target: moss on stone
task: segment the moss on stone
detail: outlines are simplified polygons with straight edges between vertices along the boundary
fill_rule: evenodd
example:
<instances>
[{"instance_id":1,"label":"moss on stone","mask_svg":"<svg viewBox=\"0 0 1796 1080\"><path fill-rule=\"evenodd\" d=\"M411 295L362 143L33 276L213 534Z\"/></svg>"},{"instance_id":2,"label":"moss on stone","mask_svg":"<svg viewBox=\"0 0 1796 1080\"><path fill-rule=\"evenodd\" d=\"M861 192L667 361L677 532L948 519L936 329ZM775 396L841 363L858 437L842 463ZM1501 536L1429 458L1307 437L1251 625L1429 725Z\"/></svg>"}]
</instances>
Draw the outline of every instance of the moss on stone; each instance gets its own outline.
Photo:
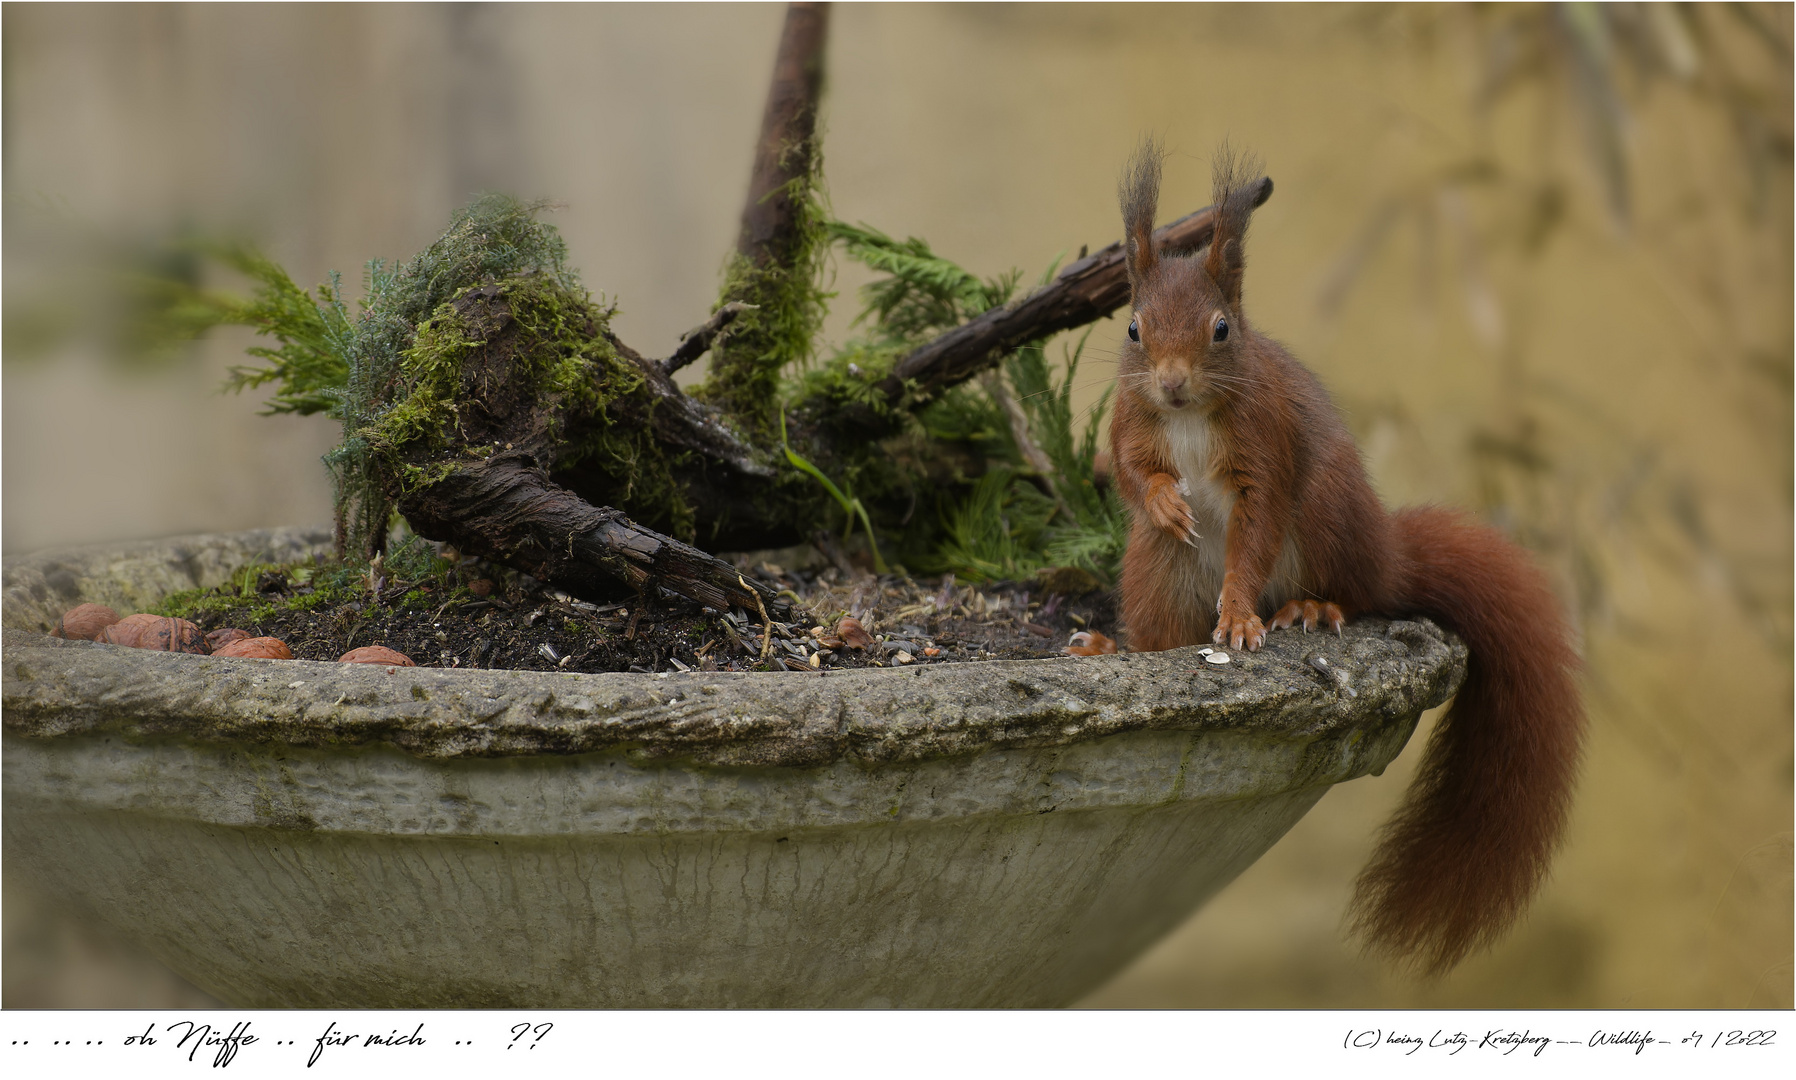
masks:
<instances>
[{"instance_id":1,"label":"moss on stone","mask_svg":"<svg viewBox=\"0 0 1796 1080\"><path fill-rule=\"evenodd\" d=\"M333 563L324 565L309 561L287 564L254 563L234 573L230 582L220 587L185 590L171 593L148 609L151 614L182 618L196 622L215 617L220 625L252 625L270 620L282 611L309 611L350 602L366 594L365 567ZM297 584L307 587L307 591L264 594L258 587L265 577L277 578L288 586Z\"/></svg>"}]
</instances>

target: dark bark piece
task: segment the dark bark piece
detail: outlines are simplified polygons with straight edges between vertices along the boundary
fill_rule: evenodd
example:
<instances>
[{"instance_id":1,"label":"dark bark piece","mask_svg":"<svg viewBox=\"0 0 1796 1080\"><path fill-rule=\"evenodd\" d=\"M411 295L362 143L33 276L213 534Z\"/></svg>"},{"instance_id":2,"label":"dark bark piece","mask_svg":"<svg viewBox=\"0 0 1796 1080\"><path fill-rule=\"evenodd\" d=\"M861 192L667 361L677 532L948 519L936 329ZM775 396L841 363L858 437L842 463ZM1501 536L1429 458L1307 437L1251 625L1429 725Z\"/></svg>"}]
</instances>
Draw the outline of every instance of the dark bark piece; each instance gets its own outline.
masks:
<instances>
[{"instance_id":1,"label":"dark bark piece","mask_svg":"<svg viewBox=\"0 0 1796 1080\"><path fill-rule=\"evenodd\" d=\"M772 479L777 471L765 461L766 455L723 422L718 410L683 393L671 377L671 371L661 363L643 356L607 330L604 336L621 357L640 369L656 404L649 410L651 423L664 441L689 449L737 474L760 479Z\"/></svg>"},{"instance_id":2,"label":"dark bark piece","mask_svg":"<svg viewBox=\"0 0 1796 1080\"><path fill-rule=\"evenodd\" d=\"M455 300L454 340L461 346L453 415L432 437L418 438L401 450L426 486L407 492L395 482L393 494L416 533L508 565L582 595L598 596L646 588L651 581L713 606L729 606L731 595L754 611L753 590L737 583L734 569L653 530L674 531L660 518L641 525L612 507L638 482L692 490L693 517L711 523L745 521L750 535L767 532L767 521L790 532L793 506L766 497L777 474L756 449L723 424L712 407L683 395L659 362L645 358L612 335L603 320L592 319L575 330L582 337L604 339L612 356L594 355L592 376L599 386L602 413L541 377L542 349L567 347L528 329L541 324L542 298L507 281L462 292ZM645 459L588 454L568 468L546 472L571 446L610 425L630 429L667 456L647 479L635 469ZM658 512L679 523L679 493L629 508L638 517ZM708 542L739 539L715 527L704 533Z\"/></svg>"},{"instance_id":3,"label":"dark bark piece","mask_svg":"<svg viewBox=\"0 0 1796 1080\"><path fill-rule=\"evenodd\" d=\"M738 252L756 264L789 263L797 232L799 208L785 193L792 181L810 173L817 105L820 96L828 18L828 3L789 3L764 114L738 241Z\"/></svg>"},{"instance_id":4,"label":"dark bark piece","mask_svg":"<svg viewBox=\"0 0 1796 1080\"><path fill-rule=\"evenodd\" d=\"M1090 323L1108 315L1129 301L1129 286L1122 242L1116 242L1066 267L1054 281L1014 303L993 310L943 334L902 358L878 388L894 406L904 401L908 381L913 401L926 401L947 388L969 379L1007 352L1033 340ZM1200 209L1154 232L1156 246L1168 254L1190 253L1208 244L1214 230L1215 206ZM1262 205L1271 194L1272 181L1263 178L1254 206Z\"/></svg>"},{"instance_id":5,"label":"dark bark piece","mask_svg":"<svg viewBox=\"0 0 1796 1080\"><path fill-rule=\"evenodd\" d=\"M638 591L658 586L722 611L738 606L757 611L757 595L770 609L791 610L772 588L751 580L729 564L681 542L638 525L617 509L593 506L551 480L531 454L500 453L485 461L461 468L439 481L402 499L398 507L419 534L451 543L463 552L517 568L574 594L600 600L617 595L620 582Z\"/></svg>"},{"instance_id":6,"label":"dark bark piece","mask_svg":"<svg viewBox=\"0 0 1796 1080\"><path fill-rule=\"evenodd\" d=\"M733 301L722 306L704 323L687 332L672 354L659 364L661 371L670 376L695 360L711 347L742 312L753 309L754 305Z\"/></svg>"},{"instance_id":7,"label":"dark bark piece","mask_svg":"<svg viewBox=\"0 0 1796 1080\"><path fill-rule=\"evenodd\" d=\"M643 356L608 332L607 339L620 356L641 370L653 403L646 417L663 443L694 451L677 472L699 528L698 537L718 550L745 550L784 546L799 536L793 505L776 494L779 474L770 459L779 449L763 450L745 440L724 421L718 408L683 393L661 363ZM554 472L551 480L596 505L607 502L602 493L615 488L615 478L605 474L595 462L587 461Z\"/></svg>"}]
</instances>

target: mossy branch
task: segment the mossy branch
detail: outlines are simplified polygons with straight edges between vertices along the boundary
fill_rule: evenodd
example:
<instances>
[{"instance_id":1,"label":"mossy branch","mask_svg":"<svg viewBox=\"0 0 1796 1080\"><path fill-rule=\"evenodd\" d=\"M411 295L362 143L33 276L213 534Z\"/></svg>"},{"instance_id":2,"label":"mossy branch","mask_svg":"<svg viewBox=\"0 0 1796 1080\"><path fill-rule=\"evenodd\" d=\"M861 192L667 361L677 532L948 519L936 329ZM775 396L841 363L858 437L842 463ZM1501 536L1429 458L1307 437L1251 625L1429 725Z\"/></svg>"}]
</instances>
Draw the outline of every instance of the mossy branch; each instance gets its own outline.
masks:
<instances>
[{"instance_id":1,"label":"mossy branch","mask_svg":"<svg viewBox=\"0 0 1796 1080\"><path fill-rule=\"evenodd\" d=\"M1109 315L1128 301L1128 281L1121 241L1066 266L1053 281L1016 302L991 310L945 333L901 358L879 384L879 393L896 407L927 402L945 389L969 379L1019 347ZM1195 251L1208 244L1214 230L1214 207L1206 207L1155 231L1154 241L1164 252L1175 253ZM1272 182L1265 179L1253 205L1261 205L1271 194Z\"/></svg>"},{"instance_id":2,"label":"mossy branch","mask_svg":"<svg viewBox=\"0 0 1796 1080\"><path fill-rule=\"evenodd\" d=\"M737 248L727 265L717 311L733 303L746 306L725 343L713 348L709 374L698 395L718 406L748 432L769 439L784 371L808 362L827 296L817 284L827 246L820 192L821 152L816 130L828 19L827 3L790 3L788 7L763 118Z\"/></svg>"}]
</instances>

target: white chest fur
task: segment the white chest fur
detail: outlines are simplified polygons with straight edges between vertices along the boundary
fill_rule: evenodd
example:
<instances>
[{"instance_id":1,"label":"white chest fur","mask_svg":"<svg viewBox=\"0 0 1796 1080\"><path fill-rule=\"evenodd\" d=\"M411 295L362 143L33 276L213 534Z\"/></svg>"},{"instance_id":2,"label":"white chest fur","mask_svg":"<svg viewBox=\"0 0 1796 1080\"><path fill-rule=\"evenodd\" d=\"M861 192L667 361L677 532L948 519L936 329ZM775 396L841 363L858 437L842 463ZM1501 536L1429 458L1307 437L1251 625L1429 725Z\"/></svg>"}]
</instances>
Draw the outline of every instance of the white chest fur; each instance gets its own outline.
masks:
<instances>
[{"instance_id":1,"label":"white chest fur","mask_svg":"<svg viewBox=\"0 0 1796 1080\"><path fill-rule=\"evenodd\" d=\"M1161 429L1165 456L1177 471L1200 538L1193 549L1197 587L1212 601L1218 597L1226 567L1227 525L1236 500L1236 491L1229 485L1221 470L1221 438L1206 417L1191 409L1167 415ZM1262 606L1277 606L1299 593L1300 563L1295 545L1287 535L1277 563L1261 595Z\"/></svg>"},{"instance_id":2,"label":"white chest fur","mask_svg":"<svg viewBox=\"0 0 1796 1080\"><path fill-rule=\"evenodd\" d=\"M1197 531L1206 541L1213 538L1220 544L1236 493L1221 480L1219 470L1220 440L1207 418L1193 411L1186 410L1169 416L1163 428L1166 455L1184 482L1186 498L1197 522Z\"/></svg>"},{"instance_id":3,"label":"white chest fur","mask_svg":"<svg viewBox=\"0 0 1796 1080\"><path fill-rule=\"evenodd\" d=\"M1191 510L1199 538L1195 547L1200 575L1209 591L1219 590L1225 568L1226 526L1236 498L1235 492L1221 480L1219 473L1220 438L1206 417L1192 410L1169 414L1162 428L1165 454L1183 482L1182 491Z\"/></svg>"}]
</instances>

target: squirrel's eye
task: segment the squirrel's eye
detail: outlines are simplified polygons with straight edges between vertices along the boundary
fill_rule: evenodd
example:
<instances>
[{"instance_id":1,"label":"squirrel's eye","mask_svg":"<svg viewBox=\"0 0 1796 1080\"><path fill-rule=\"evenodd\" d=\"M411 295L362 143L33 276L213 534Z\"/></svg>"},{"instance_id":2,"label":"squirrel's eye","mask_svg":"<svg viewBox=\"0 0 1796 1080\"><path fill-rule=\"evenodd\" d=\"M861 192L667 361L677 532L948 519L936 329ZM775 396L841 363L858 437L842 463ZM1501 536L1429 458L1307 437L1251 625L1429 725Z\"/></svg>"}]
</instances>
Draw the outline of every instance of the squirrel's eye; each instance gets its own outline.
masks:
<instances>
[{"instance_id":1,"label":"squirrel's eye","mask_svg":"<svg viewBox=\"0 0 1796 1080\"><path fill-rule=\"evenodd\" d=\"M1140 340L1138 325L1138 320L1133 317L1128 327L1128 336L1131 341L1139 342Z\"/></svg>"},{"instance_id":2,"label":"squirrel's eye","mask_svg":"<svg viewBox=\"0 0 1796 1080\"><path fill-rule=\"evenodd\" d=\"M1229 329L1225 319L1217 319L1213 333L1213 342L1220 342L1226 340L1228 336Z\"/></svg>"}]
</instances>

